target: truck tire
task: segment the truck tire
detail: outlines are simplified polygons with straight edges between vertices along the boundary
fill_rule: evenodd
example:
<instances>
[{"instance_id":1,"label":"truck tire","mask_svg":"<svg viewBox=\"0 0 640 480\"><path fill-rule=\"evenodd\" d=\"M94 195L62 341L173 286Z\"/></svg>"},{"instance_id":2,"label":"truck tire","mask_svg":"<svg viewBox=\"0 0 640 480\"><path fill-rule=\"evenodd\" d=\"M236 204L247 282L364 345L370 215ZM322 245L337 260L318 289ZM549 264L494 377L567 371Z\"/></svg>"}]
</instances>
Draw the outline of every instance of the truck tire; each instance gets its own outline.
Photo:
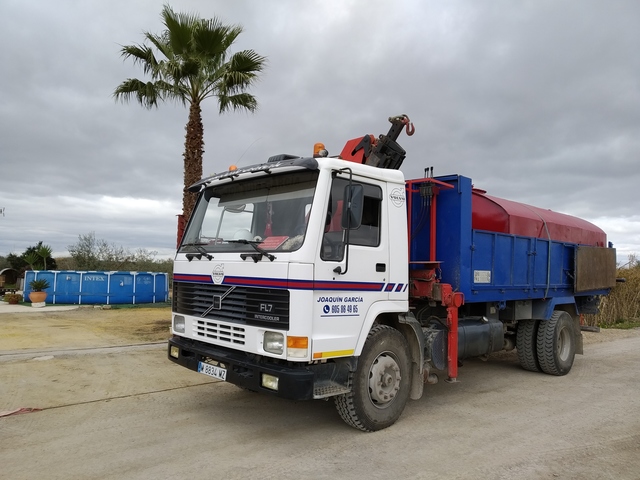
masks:
<instances>
[{"instance_id":1,"label":"truck tire","mask_svg":"<svg viewBox=\"0 0 640 480\"><path fill-rule=\"evenodd\" d=\"M351 426L363 431L377 431L390 426L395 423L402 413L409 397L411 380L411 366L408 343L399 331L387 325L376 325L369 333L355 372L351 373L349 381L351 392L335 397L336 407L342 419Z\"/></svg>"},{"instance_id":2,"label":"truck tire","mask_svg":"<svg viewBox=\"0 0 640 480\"><path fill-rule=\"evenodd\" d=\"M518 323L516 341L516 348L519 361L522 367L526 370L536 372L540 372L541 370L538 360L537 347L537 337L539 320L520 320Z\"/></svg>"},{"instance_id":3,"label":"truck tire","mask_svg":"<svg viewBox=\"0 0 640 480\"><path fill-rule=\"evenodd\" d=\"M565 311L555 311L549 321L542 321L538 330L537 339L537 351L539 364L542 371L547 374L559 376L566 375L571 370L574 360L575 355L576 343L573 320L571 316Z\"/></svg>"}]
</instances>

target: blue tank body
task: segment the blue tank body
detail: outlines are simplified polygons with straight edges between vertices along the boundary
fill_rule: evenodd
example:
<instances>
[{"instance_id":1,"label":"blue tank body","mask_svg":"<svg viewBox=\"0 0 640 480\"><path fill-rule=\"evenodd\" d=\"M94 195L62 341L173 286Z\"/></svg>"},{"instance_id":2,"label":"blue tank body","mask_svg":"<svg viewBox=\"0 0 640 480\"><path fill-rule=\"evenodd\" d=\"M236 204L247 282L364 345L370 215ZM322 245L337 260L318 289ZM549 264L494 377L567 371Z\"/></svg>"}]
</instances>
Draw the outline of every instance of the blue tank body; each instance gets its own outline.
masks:
<instances>
[{"instance_id":1,"label":"blue tank body","mask_svg":"<svg viewBox=\"0 0 640 480\"><path fill-rule=\"evenodd\" d=\"M472 228L472 179L457 175L434 178L454 188L440 188L436 199L436 261L440 262L440 282L452 285L454 291L464 293L465 303L484 302L502 302L524 300L541 300L533 305L551 312L554 304L579 302L585 298L608 293L615 283L615 250L563 241L482 230ZM424 196L414 191L411 195L411 209L409 216L411 226L410 239L410 261L416 269L420 263L430 261L430 251L431 225L427 219L434 200L425 201ZM606 264L606 272L591 272L589 264ZM540 317L546 317L547 313L540 313ZM580 274L585 281L578 281Z\"/></svg>"}]
</instances>

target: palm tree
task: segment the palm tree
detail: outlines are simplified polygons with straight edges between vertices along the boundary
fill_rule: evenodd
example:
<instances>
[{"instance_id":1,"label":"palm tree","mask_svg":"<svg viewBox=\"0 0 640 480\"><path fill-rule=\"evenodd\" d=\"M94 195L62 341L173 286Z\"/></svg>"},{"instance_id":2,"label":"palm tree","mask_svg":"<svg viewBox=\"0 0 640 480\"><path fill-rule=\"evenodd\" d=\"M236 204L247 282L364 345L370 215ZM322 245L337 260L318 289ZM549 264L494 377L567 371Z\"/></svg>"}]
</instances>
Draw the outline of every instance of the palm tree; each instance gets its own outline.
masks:
<instances>
[{"instance_id":1,"label":"palm tree","mask_svg":"<svg viewBox=\"0 0 640 480\"><path fill-rule=\"evenodd\" d=\"M120 84L113 93L115 99L125 102L134 97L142 106L149 108L158 106L158 102L170 99L179 101L184 105L189 105L189 114L186 129L184 164L183 214L179 221L179 238L184 221L189 218L195 204L196 194L189 192L187 188L202 178L202 159L204 148L201 102L210 97L217 97L220 114L232 109L254 112L258 105L256 98L246 91L256 82L266 63L266 59L252 50L245 50L230 54L229 49L243 29L238 25L226 26L216 18L206 20L192 14L176 13L166 4L160 15L166 28L160 35L144 32L145 39L149 44L122 46L121 55L126 59L130 58L143 67L144 74L150 76L150 81L129 78Z\"/></svg>"},{"instance_id":2,"label":"palm tree","mask_svg":"<svg viewBox=\"0 0 640 480\"><path fill-rule=\"evenodd\" d=\"M47 259L51 256L53 252L51 247L47 245L43 245L41 241L37 246L36 251L37 255L42 258L44 267L45 268L42 269L47 270Z\"/></svg>"}]
</instances>

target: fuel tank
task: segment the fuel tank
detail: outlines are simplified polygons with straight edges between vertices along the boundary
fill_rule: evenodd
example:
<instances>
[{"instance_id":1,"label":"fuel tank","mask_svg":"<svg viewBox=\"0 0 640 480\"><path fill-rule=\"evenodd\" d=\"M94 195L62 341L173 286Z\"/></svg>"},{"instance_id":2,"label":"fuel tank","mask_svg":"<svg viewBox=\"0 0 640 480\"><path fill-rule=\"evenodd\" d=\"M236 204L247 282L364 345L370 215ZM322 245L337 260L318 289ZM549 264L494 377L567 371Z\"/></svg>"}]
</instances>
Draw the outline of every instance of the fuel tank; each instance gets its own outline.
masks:
<instances>
[{"instance_id":1,"label":"fuel tank","mask_svg":"<svg viewBox=\"0 0 640 480\"><path fill-rule=\"evenodd\" d=\"M503 349L505 338L501 321L481 317L475 318L460 319L458 329L458 360L486 355ZM425 340L425 356L436 369L442 370L446 369L447 361L447 330L439 323L434 323L422 329Z\"/></svg>"}]
</instances>

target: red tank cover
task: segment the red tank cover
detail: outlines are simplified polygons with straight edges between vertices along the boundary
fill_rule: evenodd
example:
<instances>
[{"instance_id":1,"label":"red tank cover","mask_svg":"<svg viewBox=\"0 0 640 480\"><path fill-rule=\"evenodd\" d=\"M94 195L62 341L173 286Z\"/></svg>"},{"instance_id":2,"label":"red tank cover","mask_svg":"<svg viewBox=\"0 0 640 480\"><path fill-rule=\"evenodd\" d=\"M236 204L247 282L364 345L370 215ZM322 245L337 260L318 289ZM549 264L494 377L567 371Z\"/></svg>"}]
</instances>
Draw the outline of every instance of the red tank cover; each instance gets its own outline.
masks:
<instances>
[{"instance_id":1,"label":"red tank cover","mask_svg":"<svg viewBox=\"0 0 640 480\"><path fill-rule=\"evenodd\" d=\"M472 228L476 229L545 239L550 238L556 241L603 247L606 245L606 234L598 227L587 221L571 216L488 195L482 190L474 189L472 197Z\"/></svg>"}]
</instances>

